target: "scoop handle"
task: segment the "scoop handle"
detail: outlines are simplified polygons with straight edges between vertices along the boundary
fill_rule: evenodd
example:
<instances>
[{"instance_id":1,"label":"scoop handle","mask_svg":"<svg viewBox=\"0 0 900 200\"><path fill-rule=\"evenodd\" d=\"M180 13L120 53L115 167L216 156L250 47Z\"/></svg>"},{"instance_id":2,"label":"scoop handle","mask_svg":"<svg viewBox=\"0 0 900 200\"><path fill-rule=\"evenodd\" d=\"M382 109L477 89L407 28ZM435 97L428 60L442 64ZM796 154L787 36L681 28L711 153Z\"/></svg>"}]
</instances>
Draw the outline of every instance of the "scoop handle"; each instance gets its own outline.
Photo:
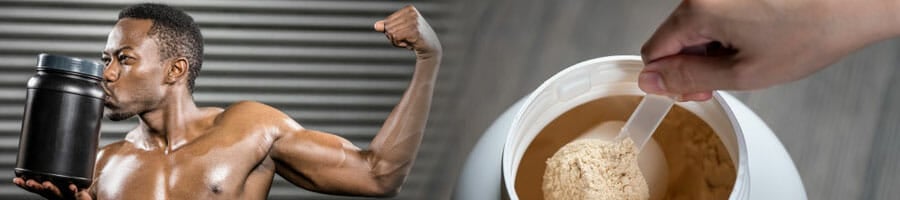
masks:
<instances>
[{"instance_id":1,"label":"scoop handle","mask_svg":"<svg viewBox=\"0 0 900 200\"><path fill-rule=\"evenodd\" d=\"M619 138L630 137L635 143L637 149L641 150L651 137L653 133L667 114L674 103L674 99L664 96L647 94L642 100L625 124L618 136Z\"/></svg>"}]
</instances>

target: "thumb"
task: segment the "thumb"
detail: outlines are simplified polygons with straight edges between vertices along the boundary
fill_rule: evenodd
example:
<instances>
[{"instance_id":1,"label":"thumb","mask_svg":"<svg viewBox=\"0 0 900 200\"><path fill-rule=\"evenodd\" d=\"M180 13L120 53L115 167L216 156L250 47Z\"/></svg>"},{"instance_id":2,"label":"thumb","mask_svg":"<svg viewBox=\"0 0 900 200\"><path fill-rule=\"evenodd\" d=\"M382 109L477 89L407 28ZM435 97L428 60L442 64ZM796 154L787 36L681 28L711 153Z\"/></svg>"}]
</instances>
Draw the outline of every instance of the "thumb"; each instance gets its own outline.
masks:
<instances>
[{"instance_id":1,"label":"thumb","mask_svg":"<svg viewBox=\"0 0 900 200\"><path fill-rule=\"evenodd\" d=\"M79 188L73 184L70 184L69 189L73 192L75 193L75 199L80 200L92 200L92 199L91 195L86 191L88 190L79 190Z\"/></svg>"},{"instance_id":2,"label":"thumb","mask_svg":"<svg viewBox=\"0 0 900 200\"><path fill-rule=\"evenodd\" d=\"M648 93L655 94L673 96L681 96L696 93L705 93L719 89L729 89L735 87L735 76L732 58L724 57L713 57L682 54L670 56L659 59L646 65L640 74L638 82L641 89Z\"/></svg>"},{"instance_id":3,"label":"thumb","mask_svg":"<svg viewBox=\"0 0 900 200\"><path fill-rule=\"evenodd\" d=\"M81 191L76 194L76 199L81 200L92 200L92 198L89 193L85 192L86 191Z\"/></svg>"},{"instance_id":4,"label":"thumb","mask_svg":"<svg viewBox=\"0 0 900 200\"><path fill-rule=\"evenodd\" d=\"M380 20L376 22L375 21L374 27L375 31L380 32L385 32L385 20Z\"/></svg>"}]
</instances>

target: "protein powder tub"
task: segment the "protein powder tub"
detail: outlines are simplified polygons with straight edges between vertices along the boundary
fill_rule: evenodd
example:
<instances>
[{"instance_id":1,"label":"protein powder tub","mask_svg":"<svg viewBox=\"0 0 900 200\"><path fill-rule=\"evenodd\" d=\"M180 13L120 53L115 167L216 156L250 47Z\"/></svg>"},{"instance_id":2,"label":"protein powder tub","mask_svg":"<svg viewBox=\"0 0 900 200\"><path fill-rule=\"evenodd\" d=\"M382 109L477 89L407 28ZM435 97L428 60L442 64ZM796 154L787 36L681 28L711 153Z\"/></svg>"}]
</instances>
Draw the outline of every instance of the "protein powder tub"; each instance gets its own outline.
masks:
<instances>
[{"instance_id":1,"label":"protein powder tub","mask_svg":"<svg viewBox=\"0 0 900 200\"><path fill-rule=\"evenodd\" d=\"M104 93L101 87L103 64L78 58L45 54L39 54L35 75L27 81L27 93L15 173L17 177L35 180L39 182L50 181L63 188L72 183L81 188L86 188L91 185L99 139L100 125L104 107L103 106Z\"/></svg>"}]
</instances>

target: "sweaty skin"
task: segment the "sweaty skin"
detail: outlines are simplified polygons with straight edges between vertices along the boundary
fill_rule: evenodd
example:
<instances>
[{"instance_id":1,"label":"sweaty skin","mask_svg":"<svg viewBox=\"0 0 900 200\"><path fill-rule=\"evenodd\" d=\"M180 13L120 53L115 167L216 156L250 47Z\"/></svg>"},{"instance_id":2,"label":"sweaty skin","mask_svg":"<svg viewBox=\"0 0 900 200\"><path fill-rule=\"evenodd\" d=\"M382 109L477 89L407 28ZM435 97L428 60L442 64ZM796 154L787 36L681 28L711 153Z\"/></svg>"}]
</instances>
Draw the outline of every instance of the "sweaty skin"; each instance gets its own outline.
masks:
<instances>
[{"instance_id":1,"label":"sweaty skin","mask_svg":"<svg viewBox=\"0 0 900 200\"><path fill-rule=\"evenodd\" d=\"M303 128L289 116L274 108L258 102L242 101L225 108L197 108L187 87L188 60L183 57L161 60L155 39L147 34L153 22L149 20L128 18L119 20L110 34L103 54L108 66L104 73L108 117L120 119L136 115L141 119L138 127L128 133L124 140L103 147L98 155L93 184L85 189L74 187L58 188L49 182L39 183L33 180L13 179L18 186L51 199L73 194L80 199L266 199L273 178L276 173L298 186L313 191L331 194L371 196L391 196L396 194L411 168L423 135L435 81L442 53L438 38L424 19L413 6L407 6L375 24L375 29L386 34L393 45L414 50L417 59L414 73L408 89L387 119L367 150L360 149L347 140L333 134Z\"/></svg>"}]
</instances>

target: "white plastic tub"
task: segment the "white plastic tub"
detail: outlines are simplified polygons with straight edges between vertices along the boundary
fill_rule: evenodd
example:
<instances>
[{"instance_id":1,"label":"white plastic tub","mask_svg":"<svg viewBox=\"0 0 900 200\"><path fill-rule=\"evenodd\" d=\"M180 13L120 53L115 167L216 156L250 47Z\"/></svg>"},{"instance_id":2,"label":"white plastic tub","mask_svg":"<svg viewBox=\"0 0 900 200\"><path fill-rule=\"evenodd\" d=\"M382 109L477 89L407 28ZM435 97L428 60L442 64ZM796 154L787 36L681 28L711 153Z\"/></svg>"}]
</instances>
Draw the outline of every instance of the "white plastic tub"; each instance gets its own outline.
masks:
<instances>
[{"instance_id":1,"label":"white plastic tub","mask_svg":"<svg viewBox=\"0 0 900 200\"><path fill-rule=\"evenodd\" d=\"M605 97L626 95L637 96L645 95L638 88L636 83L637 75L643 65L639 56L612 56L589 60L572 66L560 72L549 79L531 94L514 105L495 122L475 147L468 160L461 175L454 194L454 199L500 199L500 195L507 199L519 200L515 188L517 171L525 151L540 131L552 121L567 111L586 102ZM799 177L789 157L779 142L761 120L741 103L726 93L717 91L712 100L704 102L680 102L676 105L696 115L710 126L723 143L735 166L737 176L729 199L807 199ZM497 167L501 168L500 172L494 171Z\"/></svg>"}]
</instances>

